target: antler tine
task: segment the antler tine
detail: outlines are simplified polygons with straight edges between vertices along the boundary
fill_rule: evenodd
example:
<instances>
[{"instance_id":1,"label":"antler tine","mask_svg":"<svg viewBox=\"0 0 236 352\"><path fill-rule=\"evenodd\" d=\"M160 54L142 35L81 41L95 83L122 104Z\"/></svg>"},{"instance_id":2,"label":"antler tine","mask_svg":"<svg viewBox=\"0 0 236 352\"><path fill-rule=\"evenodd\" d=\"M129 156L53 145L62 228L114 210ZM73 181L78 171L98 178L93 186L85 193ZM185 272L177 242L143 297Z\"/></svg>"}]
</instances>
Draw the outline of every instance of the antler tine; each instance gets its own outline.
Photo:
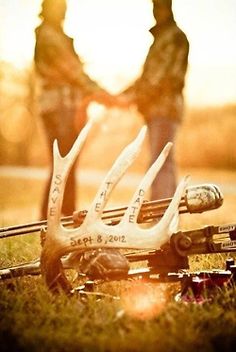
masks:
<instances>
[{"instance_id":1,"label":"antler tine","mask_svg":"<svg viewBox=\"0 0 236 352\"><path fill-rule=\"evenodd\" d=\"M172 146L172 143L167 143L166 145L157 159L149 169L141 182L134 195L120 223L125 227L127 233L127 227L129 227L129 231L134 232L137 234L140 233L141 238L143 239L143 230L137 225L137 221L138 217L144 198L146 192L150 186L157 174L160 170L166 160ZM176 191L176 193L173 199L165 213L165 215L159 223L155 226L149 230L145 229L145 234L149 233L149 240L153 240L156 236L156 240L152 241L153 248L157 249L164 243L168 240L170 235L177 229L178 223L178 209L182 194L184 185L180 185L181 190ZM146 241L146 246L148 243Z\"/></svg>"},{"instance_id":2,"label":"antler tine","mask_svg":"<svg viewBox=\"0 0 236 352\"><path fill-rule=\"evenodd\" d=\"M60 260L61 256L65 253L61 246L62 238L61 234L63 227L60 222L62 204L66 181L70 170L85 141L88 134L92 126L92 122L90 120L82 130L70 151L66 156L62 157L59 151L57 139L54 141L53 150L53 158L54 164L53 169L53 173L49 195L48 214L47 224L48 224L45 243L44 244L41 255L41 270L44 277L45 275L46 282L49 287L53 289L57 289L58 285L68 292L71 288L64 274Z\"/></svg>"},{"instance_id":3,"label":"antler tine","mask_svg":"<svg viewBox=\"0 0 236 352\"><path fill-rule=\"evenodd\" d=\"M189 182L190 176L188 175L183 178L179 184L171 201L160 222L156 226L160 225L161 226L165 228L166 235L166 239L163 238L163 243L165 243L165 241L168 241L172 233L177 230L178 220L178 210L180 201L183 194L186 189ZM166 227L166 224L170 224L168 225ZM155 231L155 226L154 229Z\"/></svg>"},{"instance_id":4,"label":"antler tine","mask_svg":"<svg viewBox=\"0 0 236 352\"><path fill-rule=\"evenodd\" d=\"M90 120L80 133L70 151L66 156L62 157L59 151L58 144L57 140L54 141L53 148L53 174L49 196L48 216L47 217L48 227L48 231L52 237L54 232L55 234L54 228L56 224L59 226L61 213L62 204L65 186L70 170L76 159L83 145L92 126L92 122Z\"/></svg>"},{"instance_id":5,"label":"antler tine","mask_svg":"<svg viewBox=\"0 0 236 352\"><path fill-rule=\"evenodd\" d=\"M132 223L137 222L137 220L144 198L146 192L150 186L156 176L156 175L160 170L166 160L167 157L173 144L169 142L166 145L157 159L152 165L146 173L145 176L137 188L127 209L122 219L121 220L120 224L129 222Z\"/></svg>"},{"instance_id":6,"label":"antler tine","mask_svg":"<svg viewBox=\"0 0 236 352\"><path fill-rule=\"evenodd\" d=\"M125 173L128 168L134 161L137 157L140 152L142 143L143 143L146 134L147 128L146 126L143 126L141 130L135 140L128 145L120 154L107 174L100 187L88 211L84 221L82 225L86 227L99 219L102 221L101 218L102 213L111 193L116 185Z\"/></svg>"},{"instance_id":7,"label":"antler tine","mask_svg":"<svg viewBox=\"0 0 236 352\"><path fill-rule=\"evenodd\" d=\"M133 219L132 213L123 224L123 231L126 231L127 235L127 248L152 249L158 249L169 240L171 234L176 230L178 210L179 204L181 200L183 194L188 184L189 176L186 176L181 180L169 205L163 216L159 222L150 228L146 229L138 227L136 215ZM140 193L142 193L142 188L140 188ZM150 181L144 180L144 183ZM134 201L134 207L136 206Z\"/></svg>"}]
</instances>

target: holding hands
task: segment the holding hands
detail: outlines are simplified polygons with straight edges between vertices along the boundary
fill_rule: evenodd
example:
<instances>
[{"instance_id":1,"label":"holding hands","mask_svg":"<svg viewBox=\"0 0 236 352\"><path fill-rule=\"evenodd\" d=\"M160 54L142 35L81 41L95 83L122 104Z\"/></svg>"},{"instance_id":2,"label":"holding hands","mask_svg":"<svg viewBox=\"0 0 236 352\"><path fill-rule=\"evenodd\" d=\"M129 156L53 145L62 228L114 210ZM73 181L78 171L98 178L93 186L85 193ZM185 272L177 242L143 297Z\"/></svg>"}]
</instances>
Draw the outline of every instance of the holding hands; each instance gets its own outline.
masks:
<instances>
[{"instance_id":1,"label":"holding hands","mask_svg":"<svg viewBox=\"0 0 236 352\"><path fill-rule=\"evenodd\" d=\"M81 130L85 124L87 120L87 110L90 103L95 102L99 104L103 105L107 108L112 108L116 107L118 108L125 109L129 107L132 102L132 101L128 96L128 95L122 93L117 95L113 95L102 89L96 92L85 97L81 102L76 112L75 123L77 131Z\"/></svg>"}]
</instances>

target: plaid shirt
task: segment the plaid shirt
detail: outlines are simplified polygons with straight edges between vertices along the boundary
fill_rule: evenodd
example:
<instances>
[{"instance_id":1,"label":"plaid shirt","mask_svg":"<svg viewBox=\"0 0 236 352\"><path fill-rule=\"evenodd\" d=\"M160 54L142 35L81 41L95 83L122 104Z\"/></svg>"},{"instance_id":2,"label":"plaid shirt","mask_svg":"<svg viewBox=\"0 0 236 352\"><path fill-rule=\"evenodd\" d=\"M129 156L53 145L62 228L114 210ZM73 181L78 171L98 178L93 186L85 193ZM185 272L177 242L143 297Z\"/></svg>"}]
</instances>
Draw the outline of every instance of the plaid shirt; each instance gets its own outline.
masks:
<instances>
[{"instance_id":1,"label":"plaid shirt","mask_svg":"<svg viewBox=\"0 0 236 352\"><path fill-rule=\"evenodd\" d=\"M182 91L183 89L188 60L189 44L185 35L177 26L173 19L170 23L160 28L157 25L150 30L154 37L154 41L151 46L144 65L142 74L133 87L134 88L138 107L140 111L146 119L161 116L167 117L176 121L181 120L183 107L183 98Z\"/></svg>"},{"instance_id":2,"label":"plaid shirt","mask_svg":"<svg viewBox=\"0 0 236 352\"><path fill-rule=\"evenodd\" d=\"M36 71L40 79L40 87L39 108L42 113L45 113L57 110L61 108L62 104L68 108L73 108L77 106L83 97L94 93L100 89L99 86L86 75L83 70L83 64L80 60L74 49L73 40L65 34L61 28L55 28L45 21L36 30L35 63Z\"/></svg>"}]
</instances>

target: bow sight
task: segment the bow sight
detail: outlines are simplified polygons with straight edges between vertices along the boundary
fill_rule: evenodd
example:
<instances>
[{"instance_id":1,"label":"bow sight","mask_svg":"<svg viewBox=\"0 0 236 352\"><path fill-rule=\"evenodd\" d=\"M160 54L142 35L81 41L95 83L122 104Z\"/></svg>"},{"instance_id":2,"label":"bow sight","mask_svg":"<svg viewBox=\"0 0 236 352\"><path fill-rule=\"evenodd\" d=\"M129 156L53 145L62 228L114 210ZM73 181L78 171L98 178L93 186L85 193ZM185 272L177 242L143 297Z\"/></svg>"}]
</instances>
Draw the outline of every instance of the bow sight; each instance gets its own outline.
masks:
<instances>
[{"instance_id":1,"label":"bow sight","mask_svg":"<svg viewBox=\"0 0 236 352\"><path fill-rule=\"evenodd\" d=\"M24 275L33 275L42 274L49 289L55 292L61 289L68 293L76 291L65 274L67 269L73 269L86 274L87 278L98 281L103 280L115 279L116 259L112 264L112 268L107 268L102 255L119 253L128 263L146 261L145 268L131 270L128 265L126 270L119 273L119 279L125 279L138 278L142 280L153 282L173 282L180 281L182 288L180 298L189 299L189 287L196 298L201 297L203 289L219 287L231 283L235 280L236 270L233 260L227 259L226 270L194 272L189 271L189 256L194 254L219 253L228 253L236 251L236 224L217 226L206 226L202 228L185 231L180 231L178 223L179 214L188 213L200 213L220 207L223 202L223 197L217 185L207 184L188 187L189 178L185 177L179 184L173 198L151 201L144 201L145 194L165 161L171 148L172 144L168 143L154 163L146 173L136 190L128 206L105 210L106 204L115 186L139 154L146 131L146 127L142 128L136 139L123 150L106 176L88 210L76 212L70 216L61 218L61 209L67 176L92 126L90 121L81 132L71 150L63 159L60 155L56 140L53 148L54 168L49 197L48 214L47 220L39 222L7 227L0 229L0 239L35 232L41 232L42 246L41 257L34 262L1 269L0 276L1 280ZM89 260L88 270L83 271L83 265L85 257ZM96 264L103 269L95 272L90 269ZM126 252L130 249L136 250L132 252ZM121 255L118 249L124 250ZM87 283L82 289L89 287Z\"/></svg>"}]
</instances>

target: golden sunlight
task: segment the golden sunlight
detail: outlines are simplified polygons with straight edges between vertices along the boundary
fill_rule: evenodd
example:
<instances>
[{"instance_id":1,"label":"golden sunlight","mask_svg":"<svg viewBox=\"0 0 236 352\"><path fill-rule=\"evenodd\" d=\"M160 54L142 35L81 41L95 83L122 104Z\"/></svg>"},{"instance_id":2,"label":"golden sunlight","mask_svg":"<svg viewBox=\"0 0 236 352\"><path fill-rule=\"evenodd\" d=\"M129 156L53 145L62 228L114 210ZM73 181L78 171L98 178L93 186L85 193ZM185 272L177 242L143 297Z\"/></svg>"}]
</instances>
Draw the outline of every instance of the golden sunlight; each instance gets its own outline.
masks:
<instances>
[{"instance_id":1,"label":"golden sunlight","mask_svg":"<svg viewBox=\"0 0 236 352\"><path fill-rule=\"evenodd\" d=\"M125 313L133 318L141 320L148 320L153 318L160 314L165 307L167 302L166 295L166 285L158 284L146 284L143 282L138 283L133 282L131 287L122 295L122 299L123 307Z\"/></svg>"},{"instance_id":2,"label":"golden sunlight","mask_svg":"<svg viewBox=\"0 0 236 352\"><path fill-rule=\"evenodd\" d=\"M0 59L4 61L11 62L18 68L23 68L32 61L34 44L34 29L39 22L37 14L40 8L40 0L37 0L33 2L29 0L21 1L20 6L13 0L10 0L7 4L0 1L0 51L1 55Z\"/></svg>"},{"instance_id":3,"label":"golden sunlight","mask_svg":"<svg viewBox=\"0 0 236 352\"><path fill-rule=\"evenodd\" d=\"M97 1L91 0L69 0L68 5L68 15L66 19L65 26L66 31L75 39L75 46L77 51L85 62L85 68L93 78L110 91L115 93L126 87L129 83L135 79L140 72L143 63L148 50L152 42L152 37L148 31L154 23L152 12L152 5L150 0L122 0L118 1L102 0Z\"/></svg>"},{"instance_id":4,"label":"golden sunlight","mask_svg":"<svg viewBox=\"0 0 236 352\"><path fill-rule=\"evenodd\" d=\"M135 80L141 71L144 60L153 39L148 30L154 23L151 0L68 0L68 10L65 25L65 31L75 39L75 48L85 63L85 69L90 76L111 93L119 93ZM236 48L233 44L236 31L236 25L235 0L215 0L213 4L204 0L173 0L173 8L177 22L187 35L190 42L189 66L187 75L185 92L187 103L191 105L216 105L235 102L236 98L235 82L236 78ZM39 22L38 14L40 10L41 0L0 0L0 60L12 62L17 68L22 68L32 63L35 39L34 31ZM219 23L227 23L227 26L220 26Z\"/></svg>"}]
</instances>

